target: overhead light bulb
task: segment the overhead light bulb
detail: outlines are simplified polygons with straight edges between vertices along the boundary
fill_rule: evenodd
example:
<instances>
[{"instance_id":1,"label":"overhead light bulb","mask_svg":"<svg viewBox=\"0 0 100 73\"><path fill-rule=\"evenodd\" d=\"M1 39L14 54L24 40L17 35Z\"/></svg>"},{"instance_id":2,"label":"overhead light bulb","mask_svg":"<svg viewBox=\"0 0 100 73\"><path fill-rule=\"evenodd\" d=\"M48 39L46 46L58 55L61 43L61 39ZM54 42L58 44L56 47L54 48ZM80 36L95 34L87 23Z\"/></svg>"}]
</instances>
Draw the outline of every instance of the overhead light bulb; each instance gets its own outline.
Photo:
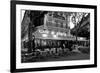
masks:
<instances>
[{"instance_id":1,"label":"overhead light bulb","mask_svg":"<svg viewBox=\"0 0 100 73\"><path fill-rule=\"evenodd\" d=\"M57 38L57 35L53 35L54 38Z\"/></svg>"},{"instance_id":2,"label":"overhead light bulb","mask_svg":"<svg viewBox=\"0 0 100 73\"><path fill-rule=\"evenodd\" d=\"M51 33L53 36L55 32L53 31Z\"/></svg>"},{"instance_id":3,"label":"overhead light bulb","mask_svg":"<svg viewBox=\"0 0 100 73\"><path fill-rule=\"evenodd\" d=\"M42 34L43 37L47 37L49 35L45 34Z\"/></svg>"}]
</instances>

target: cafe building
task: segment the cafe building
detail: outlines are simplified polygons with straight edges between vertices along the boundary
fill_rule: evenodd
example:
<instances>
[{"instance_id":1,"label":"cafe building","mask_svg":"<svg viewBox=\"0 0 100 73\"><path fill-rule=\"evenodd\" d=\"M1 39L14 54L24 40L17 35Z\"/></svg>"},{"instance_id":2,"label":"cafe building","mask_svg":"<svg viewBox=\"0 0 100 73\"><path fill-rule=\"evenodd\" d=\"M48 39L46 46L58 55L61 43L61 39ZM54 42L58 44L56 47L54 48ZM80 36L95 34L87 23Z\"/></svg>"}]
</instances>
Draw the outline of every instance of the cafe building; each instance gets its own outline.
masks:
<instances>
[{"instance_id":1,"label":"cafe building","mask_svg":"<svg viewBox=\"0 0 100 73\"><path fill-rule=\"evenodd\" d=\"M65 47L70 48L76 39L76 37L70 34L70 28L68 22L69 22L68 17L67 15L67 17L63 14L65 13L59 12L47 12L49 13L45 14L44 19L44 24L35 28L37 28L37 30L31 34L35 37L33 37L35 44L35 48L41 48L39 49L43 48L42 49L48 48L52 49L50 48L60 48L58 47L64 48Z\"/></svg>"},{"instance_id":2,"label":"cafe building","mask_svg":"<svg viewBox=\"0 0 100 73\"><path fill-rule=\"evenodd\" d=\"M33 49L39 49L44 50L48 48L48 49L57 48L55 49L59 48L64 49L64 48L68 48L70 51L72 46L74 46L72 45L76 43L76 37L76 36L72 35L70 32L70 15L67 15L66 17L65 13L61 12L48 12L48 13L44 15L43 23L44 24L36 27L37 30L33 32L32 33L32 41L34 42ZM84 38L82 37L77 37L78 38L77 40L81 42L79 42L80 45L85 44L83 43L88 41ZM28 41L28 33L24 39L24 41Z\"/></svg>"}]
</instances>

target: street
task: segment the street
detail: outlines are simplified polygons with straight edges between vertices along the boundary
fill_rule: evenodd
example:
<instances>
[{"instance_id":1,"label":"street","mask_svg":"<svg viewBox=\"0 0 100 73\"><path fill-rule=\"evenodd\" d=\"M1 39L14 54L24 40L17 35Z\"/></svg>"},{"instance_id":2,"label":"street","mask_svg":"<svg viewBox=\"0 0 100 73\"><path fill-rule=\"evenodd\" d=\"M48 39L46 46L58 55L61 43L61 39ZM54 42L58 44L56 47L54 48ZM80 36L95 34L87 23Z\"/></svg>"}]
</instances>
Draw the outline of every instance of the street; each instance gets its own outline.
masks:
<instances>
[{"instance_id":1,"label":"street","mask_svg":"<svg viewBox=\"0 0 100 73\"><path fill-rule=\"evenodd\" d=\"M25 60L24 63L26 62L30 63L28 62L42 62L55 61L66 61L79 60L86 60L90 59L90 54L82 53L71 52L71 53L63 55L58 56L54 56L44 57L30 57L30 58Z\"/></svg>"}]
</instances>

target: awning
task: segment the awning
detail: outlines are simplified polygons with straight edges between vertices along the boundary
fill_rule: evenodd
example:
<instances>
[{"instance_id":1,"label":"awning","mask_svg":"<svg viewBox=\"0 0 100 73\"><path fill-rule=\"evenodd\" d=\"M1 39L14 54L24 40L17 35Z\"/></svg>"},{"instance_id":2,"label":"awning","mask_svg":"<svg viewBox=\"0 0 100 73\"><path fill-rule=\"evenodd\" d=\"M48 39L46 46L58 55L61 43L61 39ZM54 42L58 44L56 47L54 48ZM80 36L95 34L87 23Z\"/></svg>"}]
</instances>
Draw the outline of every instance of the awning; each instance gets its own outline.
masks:
<instances>
[{"instance_id":1,"label":"awning","mask_svg":"<svg viewBox=\"0 0 100 73\"><path fill-rule=\"evenodd\" d=\"M37 31L36 31L32 34L36 37L34 38L42 39L46 39L59 40L76 40L76 37L68 34L65 35L67 36L61 36L50 33L52 32L50 31L54 31L54 33L60 32L65 33L67 30L68 32L68 29L58 28L53 27L49 27L45 28L45 29L51 32L43 33L44 32L39 32L39 30L43 30L44 28L45 27L41 26L38 26L40 27L36 27L38 28Z\"/></svg>"}]
</instances>

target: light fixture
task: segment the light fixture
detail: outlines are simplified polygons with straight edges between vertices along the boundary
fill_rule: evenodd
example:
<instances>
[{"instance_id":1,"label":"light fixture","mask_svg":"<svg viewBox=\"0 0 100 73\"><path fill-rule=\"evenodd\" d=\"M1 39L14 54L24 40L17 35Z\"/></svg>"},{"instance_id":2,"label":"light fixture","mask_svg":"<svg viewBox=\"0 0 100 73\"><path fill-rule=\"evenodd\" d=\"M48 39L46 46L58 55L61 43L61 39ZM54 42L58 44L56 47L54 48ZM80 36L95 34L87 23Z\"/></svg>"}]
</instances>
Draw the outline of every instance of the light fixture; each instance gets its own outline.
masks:
<instances>
[{"instance_id":1,"label":"light fixture","mask_svg":"<svg viewBox=\"0 0 100 73\"><path fill-rule=\"evenodd\" d=\"M53 31L51 31L51 33L53 36L55 32Z\"/></svg>"},{"instance_id":2,"label":"light fixture","mask_svg":"<svg viewBox=\"0 0 100 73\"><path fill-rule=\"evenodd\" d=\"M57 35L53 35L54 38L57 38Z\"/></svg>"},{"instance_id":3,"label":"light fixture","mask_svg":"<svg viewBox=\"0 0 100 73\"><path fill-rule=\"evenodd\" d=\"M49 35L45 34L42 34L42 37L47 37Z\"/></svg>"},{"instance_id":4,"label":"light fixture","mask_svg":"<svg viewBox=\"0 0 100 73\"><path fill-rule=\"evenodd\" d=\"M63 35L66 36L67 36L65 32Z\"/></svg>"},{"instance_id":5,"label":"light fixture","mask_svg":"<svg viewBox=\"0 0 100 73\"><path fill-rule=\"evenodd\" d=\"M85 38L81 37L77 38L80 40L85 40Z\"/></svg>"}]
</instances>

